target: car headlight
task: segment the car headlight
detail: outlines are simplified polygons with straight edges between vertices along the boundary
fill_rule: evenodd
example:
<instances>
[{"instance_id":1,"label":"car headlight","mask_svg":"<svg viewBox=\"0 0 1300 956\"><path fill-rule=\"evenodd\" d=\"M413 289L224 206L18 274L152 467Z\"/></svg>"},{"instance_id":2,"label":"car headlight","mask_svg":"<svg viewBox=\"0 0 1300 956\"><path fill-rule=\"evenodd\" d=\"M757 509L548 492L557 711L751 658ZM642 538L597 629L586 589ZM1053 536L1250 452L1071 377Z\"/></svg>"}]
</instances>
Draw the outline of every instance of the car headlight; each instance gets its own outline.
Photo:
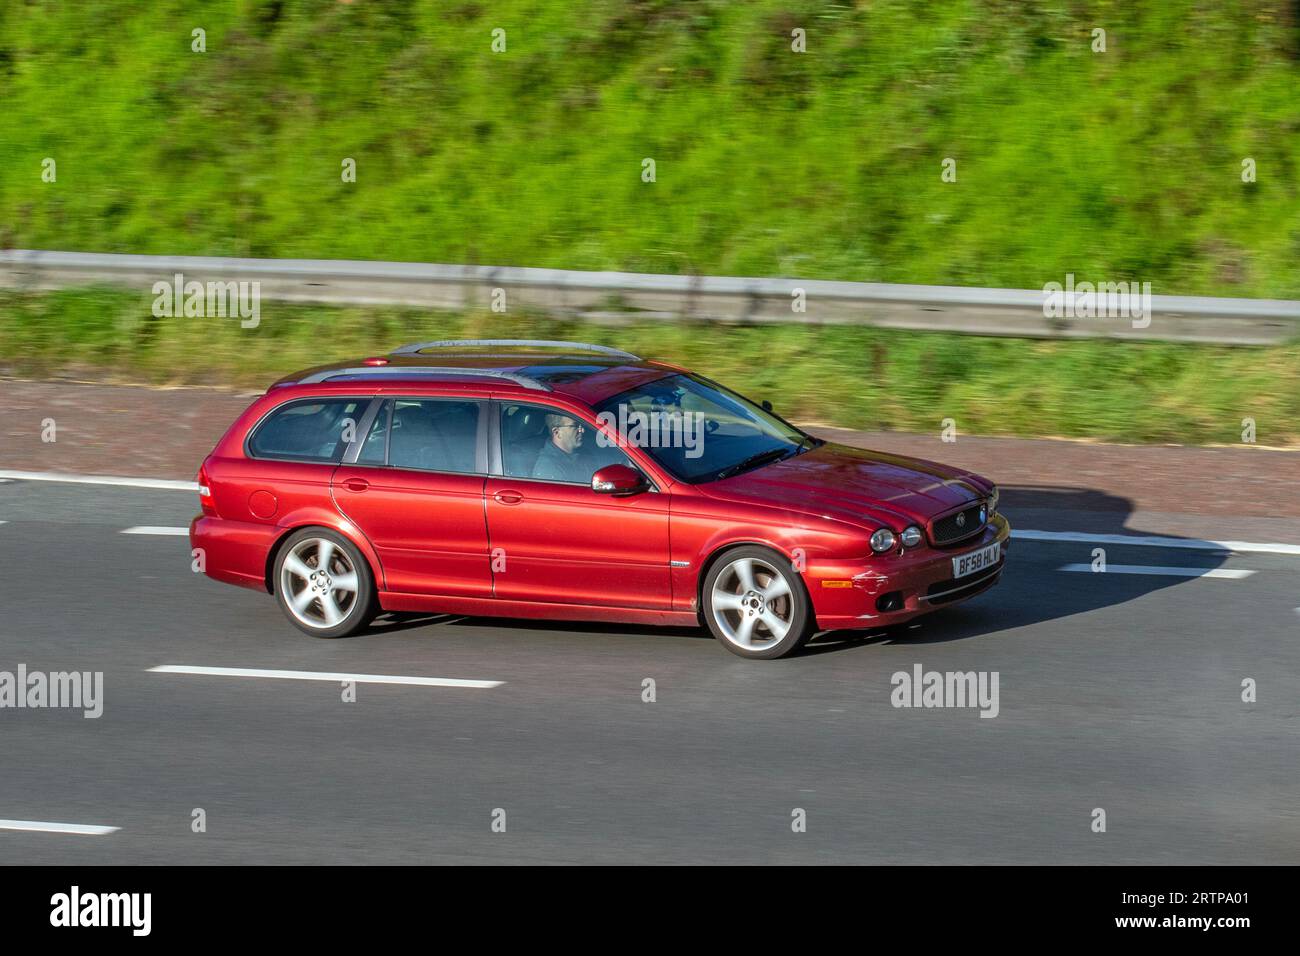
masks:
<instances>
[{"instance_id":1,"label":"car headlight","mask_svg":"<svg viewBox=\"0 0 1300 956\"><path fill-rule=\"evenodd\" d=\"M905 528L899 537L902 544L907 547L914 547L920 544L923 539L922 530L917 526L913 525Z\"/></svg>"},{"instance_id":2,"label":"car headlight","mask_svg":"<svg viewBox=\"0 0 1300 956\"><path fill-rule=\"evenodd\" d=\"M873 533L870 539L870 544L874 552L879 553L883 553L890 550L895 546L897 539L895 533L891 530L887 528L882 528Z\"/></svg>"},{"instance_id":3,"label":"car headlight","mask_svg":"<svg viewBox=\"0 0 1300 956\"><path fill-rule=\"evenodd\" d=\"M999 490L995 485L988 498L988 517L991 518L997 513L999 498Z\"/></svg>"}]
</instances>

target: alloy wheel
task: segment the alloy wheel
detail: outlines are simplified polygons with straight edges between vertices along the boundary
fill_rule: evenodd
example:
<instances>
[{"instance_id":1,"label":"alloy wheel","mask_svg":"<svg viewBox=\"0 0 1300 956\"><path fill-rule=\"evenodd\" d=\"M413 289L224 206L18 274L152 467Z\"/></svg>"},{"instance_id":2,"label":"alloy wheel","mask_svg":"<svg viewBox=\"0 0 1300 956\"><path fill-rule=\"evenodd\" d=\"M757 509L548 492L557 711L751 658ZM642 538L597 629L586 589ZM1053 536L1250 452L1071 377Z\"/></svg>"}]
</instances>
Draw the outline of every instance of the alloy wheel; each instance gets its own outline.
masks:
<instances>
[{"instance_id":1,"label":"alloy wheel","mask_svg":"<svg viewBox=\"0 0 1300 956\"><path fill-rule=\"evenodd\" d=\"M793 623L794 602L790 584L783 573L771 563L755 557L741 557L728 564L714 580L710 604L714 622L726 640L744 650L759 650L776 645L787 636Z\"/></svg>"},{"instance_id":2,"label":"alloy wheel","mask_svg":"<svg viewBox=\"0 0 1300 956\"><path fill-rule=\"evenodd\" d=\"M334 541L321 537L309 537L295 543L281 561L280 586L288 610L301 624L314 629L327 629L337 626L346 619L357 605L359 585L357 571L348 553Z\"/></svg>"}]
</instances>

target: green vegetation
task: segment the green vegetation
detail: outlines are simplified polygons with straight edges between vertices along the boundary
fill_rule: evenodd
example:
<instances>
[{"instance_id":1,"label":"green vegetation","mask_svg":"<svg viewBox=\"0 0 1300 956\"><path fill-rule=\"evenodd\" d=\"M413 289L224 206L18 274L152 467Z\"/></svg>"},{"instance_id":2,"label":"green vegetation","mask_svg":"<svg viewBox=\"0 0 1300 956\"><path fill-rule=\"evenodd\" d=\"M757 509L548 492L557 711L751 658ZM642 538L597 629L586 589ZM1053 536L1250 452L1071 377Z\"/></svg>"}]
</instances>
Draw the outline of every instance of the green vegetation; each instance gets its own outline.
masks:
<instances>
[{"instance_id":1,"label":"green vegetation","mask_svg":"<svg viewBox=\"0 0 1300 956\"><path fill-rule=\"evenodd\" d=\"M1300 298L1300 95L1300 27L1292 0L1101 2L967 0L919 5L912 0L459 0L238 0L198 6L176 0L55 0L0 7L0 246L146 253L359 258L826 278L1037 288L1070 272L1088 280L1151 280L1154 292ZM957 160L957 182L941 182L941 161ZM341 182L343 159L356 159L356 183ZM191 52L193 29L206 30L206 53ZM1258 182L1242 183L1244 158L1255 160ZM806 30L806 53L791 52L793 30ZM643 159L655 159L657 182L641 181ZM43 159L56 160L57 181L41 181ZM1106 29L1106 52L1093 52L1093 29ZM492 30L505 30L506 51L492 52ZM964 344L997 355L1011 345ZM790 335L791 348L816 339Z\"/></svg>"},{"instance_id":2,"label":"green vegetation","mask_svg":"<svg viewBox=\"0 0 1300 956\"><path fill-rule=\"evenodd\" d=\"M0 4L0 246L140 253L379 259L1039 288L1072 272L1082 280L1147 281L1160 293L1300 298L1300 14L1292 0L1101 2L967 0L920 5L910 0L423 0L236 0L198 6L176 0L58 0ZM1015 341L841 327L590 326L533 315L453 315L267 304L256 331L232 321L153 319L145 297L106 289L53 294L0 296L0 372L259 387L289 370L426 337L532 335L611 342L689 365L773 402L793 418L852 426L931 430L949 416L967 433L1088 436L1121 441L1238 442L1243 416L1256 418L1262 444L1300 442L1299 346L1244 350L1159 344ZM943 159L956 159L956 183L941 180ZM1254 160L1257 182L1242 182L1242 160ZM790 49L795 30L806 30L806 53ZM1106 52L1093 52L1095 28L1105 29ZM643 182L643 160L654 159L656 182ZM341 181L347 158L356 161L356 182ZM205 30L206 52L193 52L195 28ZM495 29L505 30L506 51L492 51Z\"/></svg>"},{"instance_id":3,"label":"green vegetation","mask_svg":"<svg viewBox=\"0 0 1300 956\"><path fill-rule=\"evenodd\" d=\"M156 319L150 312L152 296L104 289L34 295L0 294L0 357L0 373L27 376L70 375L97 380L175 385L200 384L257 389L294 370L338 359L385 353L400 343L441 338L485 336L574 339L614 345L690 367L756 398L769 398L783 414L795 420L844 426L937 432L942 418L953 417L962 433L1072 436L1126 442L1239 443L1243 417L1255 418L1261 445L1300 443L1300 344L1256 349L1101 341L1033 341L827 326L728 326L642 322L615 327L530 315L455 314L396 309L346 309L264 302L259 327L243 330L237 319Z\"/></svg>"}]
</instances>

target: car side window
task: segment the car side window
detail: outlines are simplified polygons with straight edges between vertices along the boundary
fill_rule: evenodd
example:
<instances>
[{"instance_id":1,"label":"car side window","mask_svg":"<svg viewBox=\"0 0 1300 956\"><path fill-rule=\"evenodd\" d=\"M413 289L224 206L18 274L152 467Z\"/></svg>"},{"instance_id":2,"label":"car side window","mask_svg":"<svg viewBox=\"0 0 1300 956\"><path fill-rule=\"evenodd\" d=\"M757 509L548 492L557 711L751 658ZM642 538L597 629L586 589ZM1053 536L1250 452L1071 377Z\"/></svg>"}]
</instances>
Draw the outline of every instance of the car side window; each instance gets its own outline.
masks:
<instances>
[{"instance_id":1,"label":"car side window","mask_svg":"<svg viewBox=\"0 0 1300 956\"><path fill-rule=\"evenodd\" d=\"M354 437L357 422L369 403L368 399L333 398L292 401L275 410L261 422L248 441L248 449L253 457L303 461L338 462Z\"/></svg>"},{"instance_id":2,"label":"car side window","mask_svg":"<svg viewBox=\"0 0 1300 956\"><path fill-rule=\"evenodd\" d=\"M474 474L478 472L477 442L482 402L442 399L395 399L390 401L387 447L387 464L396 467L445 472Z\"/></svg>"},{"instance_id":3,"label":"car side window","mask_svg":"<svg viewBox=\"0 0 1300 956\"><path fill-rule=\"evenodd\" d=\"M508 477L589 485L594 472L610 464L634 465L619 448L603 439L592 426L555 408L529 404L503 403L501 407L500 432L503 474Z\"/></svg>"}]
</instances>

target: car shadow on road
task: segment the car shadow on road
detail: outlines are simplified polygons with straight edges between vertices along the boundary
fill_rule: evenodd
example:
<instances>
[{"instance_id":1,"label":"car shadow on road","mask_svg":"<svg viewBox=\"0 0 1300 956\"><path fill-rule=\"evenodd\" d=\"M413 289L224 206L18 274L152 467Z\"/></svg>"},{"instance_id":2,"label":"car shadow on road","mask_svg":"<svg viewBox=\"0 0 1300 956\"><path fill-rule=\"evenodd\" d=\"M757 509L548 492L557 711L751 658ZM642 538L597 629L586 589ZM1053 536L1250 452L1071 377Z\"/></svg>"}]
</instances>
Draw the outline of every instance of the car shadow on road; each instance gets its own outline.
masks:
<instances>
[{"instance_id":1,"label":"car shadow on road","mask_svg":"<svg viewBox=\"0 0 1300 956\"><path fill-rule=\"evenodd\" d=\"M1126 526L1133 509L1130 500L1088 488L1002 488L1001 507L1014 529L1006 570L996 586L969 601L889 628L819 632L794 658L880 644L939 643L992 636L1000 632L1125 603L1160 590L1190 583L1194 578L1117 573L1075 573L1058 571L1063 564L1092 565L1095 548L1104 547L1109 564L1176 564L1208 569L1222 565L1225 553L1211 550L1142 548L1150 557L1116 556L1117 545L1085 541L1074 542L1014 540L1014 532L1030 530L1135 536L1155 534ZM357 637L444 625L611 636L669 636L714 639L706 628L507 618L469 617L461 615L424 613L385 613Z\"/></svg>"},{"instance_id":2,"label":"car shadow on road","mask_svg":"<svg viewBox=\"0 0 1300 956\"><path fill-rule=\"evenodd\" d=\"M1223 564L1227 552L1204 549L1142 547L1136 557L1131 546L1095 541L1047 541L1016 539L1016 532L1037 531L1172 538L1177 536L1127 526L1134 507L1130 500L1088 488L1002 488L1000 509L1012 523L1013 537L1002 579L991 589L968 601L890 628L823 632L803 647L802 655L825 653L876 644L930 644L986 637L1005 631L1130 602L1154 592L1191 583L1197 578L1093 571L1096 548L1104 549L1107 565L1171 565L1213 569ZM1085 565L1089 570L1077 573L1058 570L1066 565Z\"/></svg>"},{"instance_id":3,"label":"car shadow on road","mask_svg":"<svg viewBox=\"0 0 1300 956\"><path fill-rule=\"evenodd\" d=\"M370 623L369 627L349 636L356 637L377 636L422 627L460 623L466 620L463 616L443 613L409 612L394 612L384 611Z\"/></svg>"},{"instance_id":4,"label":"car shadow on road","mask_svg":"<svg viewBox=\"0 0 1300 956\"><path fill-rule=\"evenodd\" d=\"M411 629L453 625L472 627L514 628L519 630L601 634L609 636L632 635L671 635L681 637L696 637L712 639L711 634L700 628L595 622L496 617L485 617L419 612L383 612L364 630L348 636L352 638L362 638L394 633Z\"/></svg>"}]
</instances>

